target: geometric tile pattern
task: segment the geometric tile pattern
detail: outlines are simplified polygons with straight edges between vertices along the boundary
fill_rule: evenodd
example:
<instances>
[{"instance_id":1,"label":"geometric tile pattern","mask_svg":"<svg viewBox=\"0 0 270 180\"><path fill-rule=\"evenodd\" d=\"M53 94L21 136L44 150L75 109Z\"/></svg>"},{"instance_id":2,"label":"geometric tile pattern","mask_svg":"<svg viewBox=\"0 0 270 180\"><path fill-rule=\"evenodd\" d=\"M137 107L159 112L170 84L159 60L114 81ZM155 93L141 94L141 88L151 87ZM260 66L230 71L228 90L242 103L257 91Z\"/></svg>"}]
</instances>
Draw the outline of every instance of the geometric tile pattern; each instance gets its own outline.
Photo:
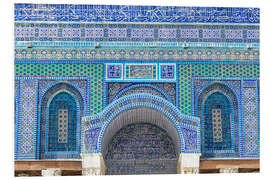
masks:
<instances>
[{"instance_id":1,"label":"geometric tile pattern","mask_svg":"<svg viewBox=\"0 0 270 180\"><path fill-rule=\"evenodd\" d=\"M257 98L256 92L257 94L257 89L255 88L244 88L243 94L244 96L244 122L245 142L245 153L248 155L257 154L259 151L259 145L258 140L259 142L258 135L258 120L257 115L258 117L257 99L256 96Z\"/></svg>"},{"instance_id":2,"label":"geometric tile pattern","mask_svg":"<svg viewBox=\"0 0 270 180\"><path fill-rule=\"evenodd\" d=\"M221 122L222 124L221 115L221 109L212 109L212 113L213 125L213 134L214 142L222 142L222 126Z\"/></svg>"},{"instance_id":3,"label":"geometric tile pattern","mask_svg":"<svg viewBox=\"0 0 270 180\"><path fill-rule=\"evenodd\" d=\"M214 29L206 30L204 29L202 33L203 33L203 38L210 39L217 39L221 37L221 31L219 30L212 30Z\"/></svg>"},{"instance_id":4,"label":"geometric tile pattern","mask_svg":"<svg viewBox=\"0 0 270 180\"><path fill-rule=\"evenodd\" d=\"M58 142L61 143L66 143L67 141L68 120L68 110L66 109L59 109L58 114Z\"/></svg>"},{"instance_id":5,"label":"geometric tile pattern","mask_svg":"<svg viewBox=\"0 0 270 180\"><path fill-rule=\"evenodd\" d=\"M122 65L120 64L108 64L107 67L107 78L110 79L110 78L114 79L117 78L115 79L120 79L122 75Z\"/></svg>"},{"instance_id":6,"label":"geometric tile pattern","mask_svg":"<svg viewBox=\"0 0 270 180\"><path fill-rule=\"evenodd\" d=\"M90 94L90 108L91 112L89 113L92 115L101 112L103 109L103 70L105 65L101 64L93 64L90 68L90 75L89 75L91 79Z\"/></svg>"},{"instance_id":7,"label":"geometric tile pattern","mask_svg":"<svg viewBox=\"0 0 270 180\"><path fill-rule=\"evenodd\" d=\"M85 76L90 77L97 76L101 76L102 70L100 73L96 70L99 66L100 68L104 65L98 64L16 64L15 67L15 75L18 76Z\"/></svg>"},{"instance_id":8,"label":"geometric tile pattern","mask_svg":"<svg viewBox=\"0 0 270 180\"><path fill-rule=\"evenodd\" d=\"M21 101L20 118L21 122L20 123L20 127L19 131L20 133L20 138L19 145L20 143L19 152L19 156L24 156L25 158L28 156L34 156L35 154L35 125L36 127L35 120L36 114L37 114L35 106L36 106L36 95L37 81L35 80L21 80Z\"/></svg>"},{"instance_id":9,"label":"geometric tile pattern","mask_svg":"<svg viewBox=\"0 0 270 180\"><path fill-rule=\"evenodd\" d=\"M15 21L58 21L95 22L165 22L178 23L182 22L189 23L247 23L251 24L260 22L259 18L260 16L259 8L238 8L216 7L189 7L167 6L138 6L130 5L126 6L116 5L86 5L64 4L23 4L19 3L14 6Z\"/></svg>"},{"instance_id":10,"label":"geometric tile pattern","mask_svg":"<svg viewBox=\"0 0 270 180\"><path fill-rule=\"evenodd\" d=\"M254 64L254 65L250 64L246 65L236 64L222 64L224 65L218 64L179 64L179 100L180 98L179 104L179 108L182 113L187 115L191 115L191 77L221 77L219 78L226 77L259 77L259 65Z\"/></svg>"},{"instance_id":11,"label":"geometric tile pattern","mask_svg":"<svg viewBox=\"0 0 270 180\"><path fill-rule=\"evenodd\" d=\"M250 39L259 39L260 35L260 31L258 30L248 30L247 33L247 38Z\"/></svg>"},{"instance_id":12,"label":"geometric tile pattern","mask_svg":"<svg viewBox=\"0 0 270 180\"><path fill-rule=\"evenodd\" d=\"M160 78L163 79L174 79L175 77L175 72L176 68L175 70L175 65L160 65Z\"/></svg>"},{"instance_id":13,"label":"geometric tile pattern","mask_svg":"<svg viewBox=\"0 0 270 180\"><path fill-rule=\"evenodd\" d=\"M14 91L14 115L15 119L14 123L15 125L14 130L15 143L14 141L15 145L14 148L15 152L14 150L15 157L13 158L17 159L18 152L19 140L18 141L19 135L19 122L20 124L19 120L19 116L20 106L19 107L21 97L20 96L20 80L15 80Z\"/></svg>"},{"instance_id":14,"label":"geometric tile pattern","mask_svg":"<svg viewBox=\"0 0 270 180\"><path fill-rule=\"evenodd\" d=\"M243 35L243 31L241 30L225 30L225 37L229 39L242 39Z\"/></svg>"},{"instance_id":15,"label":"geometric tile pattern","mask_svg":"<svg viewBox=\"0 0 270 180\"><path fill-rule=\"evenodd\" d=\"M139 24L135 25L123 24L79 24L75 23L73 24L51 23L35 23L22 22L18 23L15 23L15 32L14 36L16 41L81 41L83 42L88 41L111 42L115 41L148 42L156 42L160 41L165 42L223 42L247 43L248 42L259 43L259 25L254 25L243 26L237 25L209 25L205 26L199 25L177 25L173 24L169 26L168 25L152 24Z\"/></svg>"},{"instance_id":16,"label":"geometric tile pattern","mask_svg":"<svg viewBox=\"0 0 270 180\"><path fill-rule=\"evenodd\" d=\"M163 49L159 48L154 49L142 48L125 49L121 48L113 49L87 49L83 47L71 48L73 47L65 48L54 48L49 47L45 48L34 49L16 48L15 51L15 61L23 61L38 60L41 62L45 60L52 60L50 59L70 61L75 60L85 59L94 61L97 60L113 60L111 59L118 60L124 62L123 58L124 59L135 60L141 60L142 58L146 61L150 61L154 59L162 61L170 61L174 60L183 61L199 61L203 60L212 61L232 61L255 62L259 61L259 51L254 49L250 50L236 49L182 49L179 50L172 48Z\"/></svg>"}]
</instances>

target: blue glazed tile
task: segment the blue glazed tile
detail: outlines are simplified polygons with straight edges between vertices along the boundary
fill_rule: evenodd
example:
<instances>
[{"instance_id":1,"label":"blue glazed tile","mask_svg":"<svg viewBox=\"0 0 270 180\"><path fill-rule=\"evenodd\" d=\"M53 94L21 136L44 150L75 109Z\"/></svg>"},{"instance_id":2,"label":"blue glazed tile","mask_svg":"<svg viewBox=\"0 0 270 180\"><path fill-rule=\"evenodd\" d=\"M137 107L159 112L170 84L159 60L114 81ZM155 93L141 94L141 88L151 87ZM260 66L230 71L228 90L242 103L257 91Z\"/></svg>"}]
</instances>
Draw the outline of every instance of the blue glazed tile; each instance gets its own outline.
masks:
<instances>
[{"instance_id":1,"label":"blue glazed tile","mask_svg":"<svg viewBox=\"0 0 270 180\"><path fill-rule=\"evenodd\" d=\"M35 11L39 9L42 9L46 11L51 11L49 14L53 15L57 9L70 9L61 16L67 16L74 15L74 10L76 11L76 15L80 16L78 19L83 22L85 21L89 22L93 21L98 22L104 21L113 22L169 22L176 23L182 22L193 23L193 22L208 23L259 23L259 16L260 16L258 8L234 8L196 7L170 7L166 6L162 7L156 6L126 6L104 5L51 5L45 4L41 5L31 4L15 4L15 10L26 9L31 9ZM88 11L92 11L97 10L99 18L97 19L90 18L89 15L86 19L81 17L86 15L82 13L81 9L87 9ZM34 16L29 11L26 15L21 14L21 16ZM14 20L18 21L22 19L16 16ZM67 21L73 21L73 18L67 18ZM108 12L104 14L101 12ZM35 21L37 19L31 19ZM48 14L48 12L43 13Z\"/></svg>"}]
</instances>

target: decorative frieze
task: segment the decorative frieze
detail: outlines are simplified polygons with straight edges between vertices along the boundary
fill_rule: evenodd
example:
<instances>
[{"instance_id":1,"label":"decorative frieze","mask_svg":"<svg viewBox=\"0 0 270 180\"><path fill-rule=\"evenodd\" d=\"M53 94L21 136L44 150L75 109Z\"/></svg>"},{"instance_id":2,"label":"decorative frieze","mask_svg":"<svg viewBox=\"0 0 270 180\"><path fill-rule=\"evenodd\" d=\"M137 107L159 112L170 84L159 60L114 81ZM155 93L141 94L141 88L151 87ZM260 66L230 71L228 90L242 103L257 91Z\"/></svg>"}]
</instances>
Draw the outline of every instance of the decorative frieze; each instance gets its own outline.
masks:
<instances>
[{"instance_id":1,"label":"decorative frieze","mask_svg":"<svg viewBox=\"0 0 270 180\"><path fill-rule=\"evenodd\" d=\"M218 42L250 43L259 43L259 25L249 25L245 26L239 25L210 25L194 24L190 25L182 24L173 24L169 26L162 24L131 24L133 25L125 24L111 24L107 23L99 24L101 23L91 24L87 23L82 24L74 23L70 24L60 23L41 23L15 22L15 40L18 41L84 41L107 42L121 41L144 42Z\"/></svg>"},{"instance_id":2,"label":"decorative frieze","mask_svg":"<svg viewBox=\"0 0 270 180\"><path fill-rule=\"evenodd\" d=\"M214 24L223 23L236 23L238 24L243 23L256 24L260 22L260 12L259 8L255 8L209 7L190 7L168 6L138 6L130 5L126 6L116 5L97 5L53 4L28 4L16 3L14 9L15 21L42 21L75 22L135 22L133 23L142 22L152 22L175 23L216 23Z\"/></svg>"},{"instance_id":3,"label":"decorative frieze","mask_svg":"<svg viewBox=\"0 0 270 180\"><path fill-rule=\"evenodd\" d=\"M134 61L141 62L142 59L147 62L147 61L172 62L217 62L227 61L236 62L258 62L260 57L259 51L255 49L247 50L246 47L238 49L237 47L228 49L213 48L209 49L201 48L194 48L182 49L181 45L177 46L176 44L175 48L170 47L162 48L149 48L150 46L143 48L137 47L133 43L134 47L128 48L124 48L116 44L117 49L111 48L99 48L93 49L94 45L88 45L93 48L81 47L58 48L46 47L28 49L24 47L19 47L15 49L15 61L25 62L29 61L38 60L39 62L48 61L60 60L76 62L83 61L97 61L102 62L110 60L111 61L125 62L126 60L130 60Z\"/></svg>"}]
</instances>

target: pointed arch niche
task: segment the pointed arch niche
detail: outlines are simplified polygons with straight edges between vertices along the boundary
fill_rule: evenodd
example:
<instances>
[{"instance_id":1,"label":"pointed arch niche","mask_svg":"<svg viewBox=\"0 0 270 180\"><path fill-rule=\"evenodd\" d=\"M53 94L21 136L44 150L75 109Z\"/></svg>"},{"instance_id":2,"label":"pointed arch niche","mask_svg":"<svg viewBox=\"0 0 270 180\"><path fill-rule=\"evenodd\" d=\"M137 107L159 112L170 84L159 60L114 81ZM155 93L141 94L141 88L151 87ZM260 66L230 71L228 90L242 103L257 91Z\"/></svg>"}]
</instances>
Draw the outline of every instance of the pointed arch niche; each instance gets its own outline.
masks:
<instances>
[{"instance_id":1,"label":"pointed arch niche","mask_svg":"<svg viewBox=\"0 0 270 180\"><path fill-rule=\"evenodd\" d=\"M66 83L58 83L52 87L46 92L42 98L40 105L40 142L39 147L40 159L80 159L80 137L81 119L83 115L83 99L79 91L74 87L70 84Z\"/></svg>"},{"instance_id":2,"label":"pointed arch niche","mask_svg":"<svg viewBox=\"0 0 270 180\"><path fill-rule=\"evenodd\" d=\"M231 157L235 157L239 156L239 137L238 133L239 117L239 106L236 94L230 87L225 84L221 83L212 83L207 86L201 90L196 100L196 108L195 112L196 116L200 117L201 121L201 150L202 154L201 158L216 158Z\"/></svg>"}]
</instances>

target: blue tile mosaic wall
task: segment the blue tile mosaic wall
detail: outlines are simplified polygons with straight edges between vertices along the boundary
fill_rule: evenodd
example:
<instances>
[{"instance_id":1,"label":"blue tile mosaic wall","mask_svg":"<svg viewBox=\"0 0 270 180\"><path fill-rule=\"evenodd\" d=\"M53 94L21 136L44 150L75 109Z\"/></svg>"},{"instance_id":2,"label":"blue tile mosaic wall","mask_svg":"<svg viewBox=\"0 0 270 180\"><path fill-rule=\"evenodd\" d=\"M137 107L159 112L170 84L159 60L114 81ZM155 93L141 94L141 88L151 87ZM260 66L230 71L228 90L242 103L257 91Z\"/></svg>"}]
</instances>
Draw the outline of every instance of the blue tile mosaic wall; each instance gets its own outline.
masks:
<instances>
[{"instance_id":1,"label":"blue tile mosaic wall","mask_svg":"<svg viewBox=\"0 0 270 180\"><path fill-rule=\"evenodd\" d=\"M14 29L15 45L15 118L16 130L15 137L15 159L80 159L81 145L92 153L100 152L101 144L101 138L104 132L103 122L112 121L110 114L114 111L124 109L126 104L137 106L136 102L157 109L177 120L172 120L179 134L182 133L182 152L189 153L202 153L201 159L230 158L259 158L260 141L259 128L259 84L260 10L256 8L181 7L95 5L15 4L15 25ZM64 133L61 141L70 143L59 143L60 125L56 123L61 120L58 115L61 104L67 102L73 110L68 112L67 140ZM62 90L62 101L52 100L51 110L47 104L54 94ZM91 116L95 120L87 120L84 125L79 123L83 116ZM81 143L80 131L85 126L90 128L81 133L85 140ZM48 112L55 115L48 121ZM144 96L136 97L140 93L144 93ZM214 129L213 125L222 127ZM114 103L119 101L119 106ZM101 113L97 118L96 113ZM201 119L200 124L197 116Z\"/></svg>"},{"instance_id":2,"label":"blue tile mosaic wall","mask_svg":"<svg viewBox=\"0 0 270 180\"><path fill-rule=\"evenodd\" d=\"M55 21L62 22L66 21L87 22L147 22L180 23L251 23L249 24L259 23L260 13L259 8L238 8L216 7L187 7L165 6L147 6L103 5L85 5L63 4L15 4L14 13L15 17L15 21Z\"/></svg>"}]
</instances>

